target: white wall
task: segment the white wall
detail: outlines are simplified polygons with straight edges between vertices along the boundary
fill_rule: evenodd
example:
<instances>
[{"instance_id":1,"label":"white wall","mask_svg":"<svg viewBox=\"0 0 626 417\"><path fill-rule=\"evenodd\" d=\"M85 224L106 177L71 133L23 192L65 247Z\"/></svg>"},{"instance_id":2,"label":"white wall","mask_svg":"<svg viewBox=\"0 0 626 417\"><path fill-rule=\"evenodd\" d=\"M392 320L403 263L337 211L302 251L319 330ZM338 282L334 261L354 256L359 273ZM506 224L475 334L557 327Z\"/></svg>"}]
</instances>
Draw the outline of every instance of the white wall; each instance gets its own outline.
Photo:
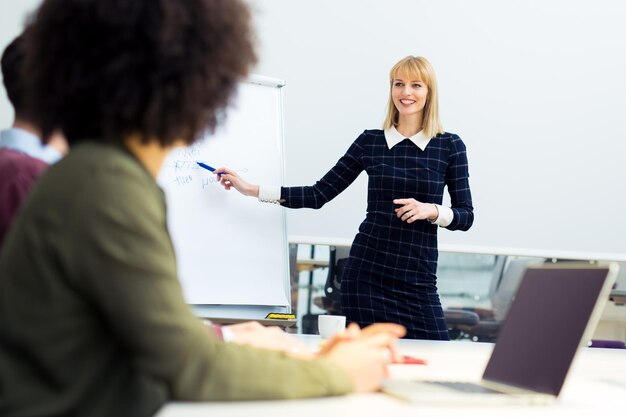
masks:
<instances>
[{"instance_id":1,"label":"white wall","mask_svg":"<svg viewBox=\"0 0 626 417\"><path fill-rule=\"evenodd\" d=\"M284 79L287 185L311 184L322 176L338 159L363 129L380 127L387 98L387 72L391 65L407 54L428 56L438 72L445 129L460 135L467 144L476 216L474 228L467 233L440 231L440 242L463 245L620 253L626 255L626 220L622 214L626 199L621 182L626 176L626 165L622 160L626 150L626 54L626 4L618 0L543 0L513 1L485 0L248 0L255 10L261 60L255 73ZM365 213L366 178L362 175L353 186L319 212L300 210L288 212L289 234L352 238ZM39 0L2 1L0 8L0 47L4 47L20 30L26 13L39 4ZM0 96L0 126L10 124L13 114L3 92Z\"/></svg>"},{"instance_id":2,"label":"white wall","mask_svg":"<svg viewBox=\"0 0 626 417\"><path fill-rule=\"evenodd\" d=\"M380 127L387 98L387 73L396 61L409 54L426 56L437 69L445 130L459 134L467 144L476 217L473 229L466 233L441 231L439 241L450 244L583 252L606 252L626 255L626 220L623 215L626 199L621 183L626 176L626 165L623 160L626 149L626 24L626 4L620 1L542 0L520 1L479 0L470 1L368 0L249 0L256 10L261 59L257 73L285 79L286 161L288 185L312 184L332 166L363 129ZM366 179L363 175L349 190L318 212L307 210L289 211L289 235L353 237L365 213Z\"/></svg>"},{"instance_id":3,"label":"white wall","mask_svg":"<svg viewBox=\"0 0 626 417\"><path fill-rule=\"evenodd\" d=\"M0 0L0 51L4 51L4 49L22 30L26 16L40 4L42 0ZM4 128L12 123L13 119L13 109L8 101L4 87L0 87L0 127Z\"/></svg>"}]
</instances>

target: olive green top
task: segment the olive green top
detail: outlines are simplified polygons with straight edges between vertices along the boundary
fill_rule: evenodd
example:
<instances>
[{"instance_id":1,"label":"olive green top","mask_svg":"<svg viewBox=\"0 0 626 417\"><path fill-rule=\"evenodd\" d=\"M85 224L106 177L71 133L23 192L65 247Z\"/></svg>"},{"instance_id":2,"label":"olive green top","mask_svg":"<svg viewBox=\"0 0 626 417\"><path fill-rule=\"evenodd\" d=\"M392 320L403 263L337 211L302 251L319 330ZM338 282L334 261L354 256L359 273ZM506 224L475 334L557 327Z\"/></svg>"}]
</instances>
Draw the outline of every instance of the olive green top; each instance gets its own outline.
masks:
<instances>
[{"instance_id":1,"label":"olive green top","mask_svg":"<svg viewBox=\"0 0 626 417\"><path fill-rule=\"evenodd\" d=\"M229 400L299 398L342 394L352 389L347 375L324 360L300 361L280 353L229 344L217 340L192 313L184 301L177 275L174 251L167 229L164 195L151 176L127 150L113 145L86 143L75 147L65 159L51 167L37 184L6 239L0 255L0 412L1 416L149 416L168 400Z\"/></svg>"}]
</instances>

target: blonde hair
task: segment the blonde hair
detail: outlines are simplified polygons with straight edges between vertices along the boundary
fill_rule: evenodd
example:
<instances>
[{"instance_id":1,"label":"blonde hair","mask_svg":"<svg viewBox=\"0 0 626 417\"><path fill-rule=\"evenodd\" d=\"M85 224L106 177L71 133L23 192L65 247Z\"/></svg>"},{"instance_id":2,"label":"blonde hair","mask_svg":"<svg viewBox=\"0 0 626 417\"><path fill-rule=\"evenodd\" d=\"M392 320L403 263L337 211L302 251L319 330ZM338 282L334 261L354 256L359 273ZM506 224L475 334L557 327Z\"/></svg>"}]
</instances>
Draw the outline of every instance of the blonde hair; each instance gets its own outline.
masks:
<instances>
[{"instance_id":1,"label":"blonde hair","mask_svg":"<svg viewBox=\"0 0 626 417\"><path fill-rule=\"evenodd\" d=\"M399 113L393 102L391 91L393 87L393 80L399 76L405 76L412 79L418 79L424 82L428 88L428 93L423 113L422 128L424 134L429 138L445 131L439 117L438 100L438 92L436 78L434 70L429 61L422 57L407 56L395 64L390 71L389 75L390 79L390 90L386 116L383 125L385 130L398 125L398 119Z\"/></svg>"}]
</instances>

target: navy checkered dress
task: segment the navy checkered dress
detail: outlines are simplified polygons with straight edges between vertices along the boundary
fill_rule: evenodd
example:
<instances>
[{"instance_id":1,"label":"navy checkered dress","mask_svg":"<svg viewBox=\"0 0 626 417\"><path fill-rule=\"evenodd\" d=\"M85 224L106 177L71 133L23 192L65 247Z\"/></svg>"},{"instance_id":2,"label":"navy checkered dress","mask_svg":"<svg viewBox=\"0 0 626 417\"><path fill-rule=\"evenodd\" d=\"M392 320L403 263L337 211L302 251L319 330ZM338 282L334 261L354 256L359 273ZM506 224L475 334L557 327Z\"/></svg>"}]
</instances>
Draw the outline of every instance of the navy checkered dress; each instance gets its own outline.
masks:
<instances>
[{"instance_id":1,"label":"navy checkered dress","mask_svg":"<svg viewBox=\"0 0 626 417\"><path fill-rule=\"evenodd\" d=\"M348 319L363 326L377 322L393 322L403 324L407 329L407 338L445 340L449 338L436 286L437 257L437 226L424 220L407 223L395 217L393 199L412 198L422 202L442 204L444 188L447 184L454 216L448 230L467 230L473 224L473 210L468 178L468 165L464 142L456 135L448 133L440 134L431 139L424 152L407 138L389 150L382 130L366 130L356 139L347 152L327 174L313 186L299 187L281 187L283 206L291 208L319 208L343 191L365 170L369 176L367 213L354 240L342 279L342 308Z\"/></svg>"}]
</instances>

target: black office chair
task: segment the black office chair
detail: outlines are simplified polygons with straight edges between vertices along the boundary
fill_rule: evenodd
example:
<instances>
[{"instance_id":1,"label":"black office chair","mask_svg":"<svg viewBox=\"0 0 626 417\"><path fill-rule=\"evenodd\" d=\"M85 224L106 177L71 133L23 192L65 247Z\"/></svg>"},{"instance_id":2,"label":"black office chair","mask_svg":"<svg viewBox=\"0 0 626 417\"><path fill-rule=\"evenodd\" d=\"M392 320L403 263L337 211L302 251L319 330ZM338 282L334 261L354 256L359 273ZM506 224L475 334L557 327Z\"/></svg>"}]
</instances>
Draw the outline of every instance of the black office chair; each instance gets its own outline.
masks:
<instances>
[{"instance_id":1,"label":"black office chair","mask_svg":"<svg viewBox=\"0 0 626 417\"><path fill-rule=\"evenodd\" d=\"M469 338L472 330L480 321L479 315L475 312L462 309L445 308L443 311L448 329L449 336L451 340L461 340Z\"/></svg>"},{"instance_id":2,"label":"black office chair","mask_svg":"<svg viewBox=\"0 0 626 417\"><path fill-rule=\"evenodd\" d=\"M327 270L327 278L324 287L324 295L316 297L312 300L313 304L326 311L326 314L341 315L341 277L343 273L343 269L349 255L350 247L340 246L329 246L329 262ZM308 312L302 316L302 333L307 334L318 334L317 322L319 314L310 313L310 305ZM311 287L308 291L312 291Z\"/></svg>"},{"instance_id":3,"label":"black office chair","mask_svg":"<svg viewBox=\"0 0 626 417\"><path fill-rule=\"evenodd\" d=\"M524 258L497 256L494 272L489 291L489 296L491 304L491 308L461 307L452 307L449 311L464 311L476 314L479 319L475 325L457 325L452 321L448 323L450 334L458 339L466 338L474 341L487 342L495 342L499 333L502 323L514 298L522 278L527 267L534 264L540 264L546 261L541 258Z\"/></svg>"},{"instance_id":4,"label":"black office chair","mask_svg":"<svg viewBox=\"0 0 626 417\"><path fill-rule=\"evenodd\" d=\"M344 246L331 246L329 249L329 264L327 278L324 287L324 296L316 297L314 301L315 305L325 310L330 314L341 315L341 279L345 265L350 251L350 247Z\"/></svg>"}]
</instances>

